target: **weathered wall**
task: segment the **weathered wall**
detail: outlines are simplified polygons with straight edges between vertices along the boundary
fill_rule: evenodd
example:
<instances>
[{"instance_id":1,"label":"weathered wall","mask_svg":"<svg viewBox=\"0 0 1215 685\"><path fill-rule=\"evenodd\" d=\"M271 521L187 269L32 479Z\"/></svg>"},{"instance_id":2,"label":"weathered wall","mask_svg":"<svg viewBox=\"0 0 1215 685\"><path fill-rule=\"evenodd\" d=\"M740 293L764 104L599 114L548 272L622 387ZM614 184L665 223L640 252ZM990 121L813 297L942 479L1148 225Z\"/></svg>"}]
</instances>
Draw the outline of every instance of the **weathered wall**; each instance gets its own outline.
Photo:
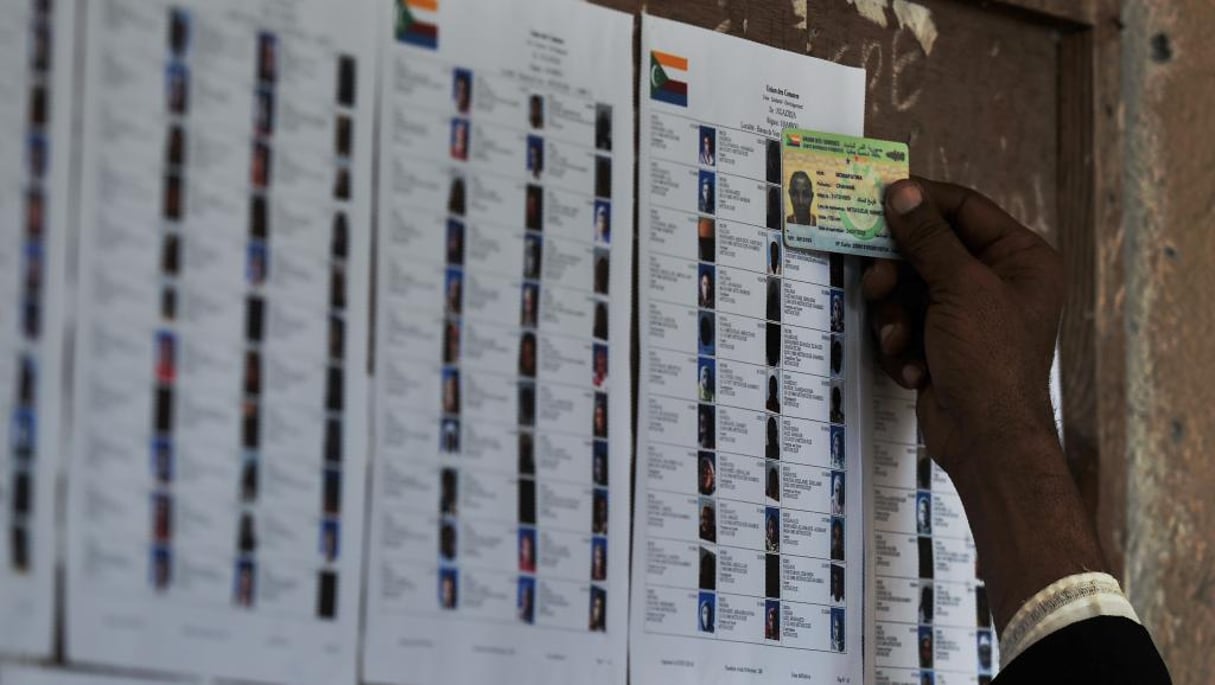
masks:
<instances>
[{"instance_id":1,"label":"weathered wall","mask_svg":"<svg viewBox=\"0 0 1215 685\"><path fill-rule=\"evenodd\" d=\"M1123 91L1126 108L1125 234L1128 439L1126 581L1133 603L1151 630L1179 685L1215 683L1215 298L1215 89L1215 7L1210 0L1123 0Z\"/></svg>"}]
</instances>

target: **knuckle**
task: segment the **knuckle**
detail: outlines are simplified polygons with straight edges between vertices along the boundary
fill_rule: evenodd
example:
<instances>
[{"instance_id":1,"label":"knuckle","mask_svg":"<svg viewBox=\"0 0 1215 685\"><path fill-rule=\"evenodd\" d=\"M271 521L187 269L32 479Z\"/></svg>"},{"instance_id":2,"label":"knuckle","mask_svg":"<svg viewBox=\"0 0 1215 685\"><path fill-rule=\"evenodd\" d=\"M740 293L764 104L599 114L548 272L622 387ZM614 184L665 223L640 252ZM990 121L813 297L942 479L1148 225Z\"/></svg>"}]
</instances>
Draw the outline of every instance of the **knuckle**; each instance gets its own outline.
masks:
<instances>
[{"instance_id":1,"label":"knuckle","mask_svg":"<svg viewBox=\"0 0 1215 685\"><path fill-rule=\"evenodd\" d=\"M903 246L914 255L931 250L942 234L950 230L942 217L926 211L922 211L913 215L906 224L904 233Z\"/></svg>"},{"instance_id":2,"label":"knuckle","mask_svg":"<svg viewBox=\"0 0 1215 685\"><path fill-rule=\"evenodd\" d=\"M1048 261L1054 262L1046 270L1046 278L1044 279L1049 285L1052 291L1058 293L1061 298L1064 294L1067 286L1067 280L1061 258L1053 258Z\"/></svg>"},{"instance_id":3,"label":"knuckle","mask_svg":"<svg viewBox=\"0 0 1215 685\"><path fill-rule=\"evenodd\" d=\"M1063 281L1066 276L1066 265L1062 254L1058 251L1051 247L1043 241L1045 245L1044 255L1043 259L1044 265L1044 270L1054 281Z\"/></svg>"},{"instance_id":4,"label":"knuckle","mask_svg":"<svg viewBox=\"0 0 1215 685\"><path fill-rule=\"evenodd\" d=\"M1000 206L987 195L971 187L959 186L955 186L961 194L962 199L960 206L969 202L985 204L997 207Z\"/></svg>"},{"instance_id":5,"label":"knuckle","mask_svg":"<svg viewBox=\"0 0 1215 685\"><path fill-rule=\"evenodd\" d=\"M991 271L979 262L975 261L971 261L963 264L952 274L959 284L968 285L986 285L986 282L992 275Z\"/></svg>"},{"instance_id":6,"label":"knuckle","mask_svg":"<svg viewBox=\"0 0 1215 685\"><path fill-rule=\"evenodd\" d=\"M1047 287L1060 291L1064 288L1066 281L1066 266L1063 255L1042 238L1034 234L1033 239L1036 244L1031 244L1032 266L1036 273L1036 279Z\"/></svg>"}]
</instances>

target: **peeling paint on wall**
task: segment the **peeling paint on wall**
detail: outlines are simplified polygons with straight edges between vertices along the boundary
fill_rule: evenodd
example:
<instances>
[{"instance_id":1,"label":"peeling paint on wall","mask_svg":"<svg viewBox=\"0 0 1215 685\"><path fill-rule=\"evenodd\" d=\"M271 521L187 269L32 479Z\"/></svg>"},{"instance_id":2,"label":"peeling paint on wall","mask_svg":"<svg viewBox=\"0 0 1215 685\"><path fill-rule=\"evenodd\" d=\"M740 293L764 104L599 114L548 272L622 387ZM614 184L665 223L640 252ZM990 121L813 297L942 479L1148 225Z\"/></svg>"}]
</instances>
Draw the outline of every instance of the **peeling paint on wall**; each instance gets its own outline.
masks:
<instances>
[{"instance_id":1,"label":"peeling paint on wall","mask_svg":"<svg viewBox=\"0 0 1215 685\"><path fill-rule=\"evenodd\" d=\"M847 0L849 4L854 5L859 14L866 19L882 27L888 26L888 20L886 14L886 9L890 0Z\"/></svg>"},{"instance_id":2,"label":"peeling paint on wall","mask_svg":"<svg viewBox=\"0 0 1215 685\"><path fill-rule=\"evenodd\" d=\"M794 16L799 20L792 28L803 30L808 29L808 17L807 0L791 0L792 11Z\"/></svg>"},{"instance_id":3,"label":"peeling paint on wall","mask_svg":"<svg viewBox=\"0 0 1215 685\"><path fill-rule=\"evenodd\" d=\"M915 36L926 54L930 55L938 35L937 29L928 8L907 0L893 0L893 10L900 28L908 28Z\"/></svg>"},{"instance_id":4,"label":"peeling paint on wall","mask_svg":"<svg viewBox=\"0 0 1215 685\"><path fill-rule=\"evenodd\" d=\"M718 8L722 13L728 15L718 25L713 28L714 31L724 33L731 33L734 28L734 23L730 16L730 0L717 0L717 4ZM745 36L747 29L747 18L744 16L741 23L741 31ZM744 11L745 13L745 1L744 4Z\"/></svg>"}]
</instances>

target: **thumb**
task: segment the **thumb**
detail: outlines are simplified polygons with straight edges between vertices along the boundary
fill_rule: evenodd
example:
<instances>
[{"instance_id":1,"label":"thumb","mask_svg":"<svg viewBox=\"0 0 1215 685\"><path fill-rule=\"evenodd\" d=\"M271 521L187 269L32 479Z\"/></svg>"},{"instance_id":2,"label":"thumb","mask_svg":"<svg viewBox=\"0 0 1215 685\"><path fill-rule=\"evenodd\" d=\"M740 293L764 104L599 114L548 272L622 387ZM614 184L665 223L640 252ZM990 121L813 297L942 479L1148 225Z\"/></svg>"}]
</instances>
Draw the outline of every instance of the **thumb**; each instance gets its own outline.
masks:
<instances>
[{"instance_id":1,"label":"thumb","mask_svg":"<svg viewBox=\"0 0 1215 685\"><path fill-rule=\"evenodd\" d=\"M888 226L902 253L930 288L937 288L950 280L961 270L976 261L960 240L930 197L916 181L902 180L888 186L885 196L885 213Z\"/></svg>"}]
</instances>

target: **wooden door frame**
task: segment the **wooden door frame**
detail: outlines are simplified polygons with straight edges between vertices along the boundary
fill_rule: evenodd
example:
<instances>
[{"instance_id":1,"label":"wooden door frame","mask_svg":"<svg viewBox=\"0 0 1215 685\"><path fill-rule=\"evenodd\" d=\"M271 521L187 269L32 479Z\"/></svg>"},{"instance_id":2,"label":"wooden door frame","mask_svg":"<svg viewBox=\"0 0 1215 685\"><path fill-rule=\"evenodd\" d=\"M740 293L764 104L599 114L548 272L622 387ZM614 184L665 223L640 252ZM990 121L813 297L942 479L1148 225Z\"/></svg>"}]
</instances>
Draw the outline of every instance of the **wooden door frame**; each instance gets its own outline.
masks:
<instances>
[{"instance_id":1,"label":"wooden door frame","mask_svg":"<svg viewBox=\"0 0 1215 685\"><path fill-rule=\"evenodd\" d=\"M1060 22L1058 127L1058 241L1068 272L1067 305L1060 333L1064 443L1070 467L1115 575L1122 577L1125 550L1127 453L1126 432L1126 354L1123 311L1125 271L1121 192L1123 181L1123 107L1121 101L1121 38L1120 3L1115 0L1006 0L1003 4Z\"/></svg>"}]
</instances>

